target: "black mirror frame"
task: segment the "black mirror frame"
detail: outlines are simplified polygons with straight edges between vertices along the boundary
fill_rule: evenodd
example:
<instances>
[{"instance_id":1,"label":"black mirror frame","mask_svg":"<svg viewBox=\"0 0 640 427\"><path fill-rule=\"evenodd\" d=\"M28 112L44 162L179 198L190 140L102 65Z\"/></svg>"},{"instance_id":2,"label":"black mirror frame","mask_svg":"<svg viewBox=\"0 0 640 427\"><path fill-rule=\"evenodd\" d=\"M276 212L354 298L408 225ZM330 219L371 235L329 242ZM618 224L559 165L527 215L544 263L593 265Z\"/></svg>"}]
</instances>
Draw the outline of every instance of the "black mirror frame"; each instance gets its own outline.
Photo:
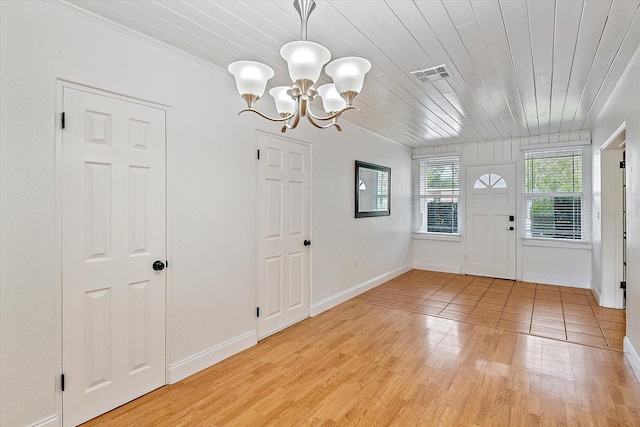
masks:
<instances>
[{"instance_id":1,"label":"black mirror frame","mask_svg":"<svg viewBox=\"0 0 640 427\"><path fill-rule=\"evenodd\" d=\"M391 168L361 161L355 160L355 218L386 216L390 216L391 212ZM360 180L359 171L361 167L388 173L388 193L387 210L383 211L373 211L359 212L359 188Z\"/></svg>"}]
</instances>

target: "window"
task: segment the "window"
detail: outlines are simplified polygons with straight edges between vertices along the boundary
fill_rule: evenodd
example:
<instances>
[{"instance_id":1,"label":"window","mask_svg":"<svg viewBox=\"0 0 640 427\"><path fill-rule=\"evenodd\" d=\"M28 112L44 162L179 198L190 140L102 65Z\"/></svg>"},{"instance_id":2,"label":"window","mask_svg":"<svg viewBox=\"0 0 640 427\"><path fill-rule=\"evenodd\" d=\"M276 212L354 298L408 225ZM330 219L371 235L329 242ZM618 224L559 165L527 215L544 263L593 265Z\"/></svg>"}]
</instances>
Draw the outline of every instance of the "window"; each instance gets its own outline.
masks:
<instances>
[{"instance_id":1,"label":"window","mask_svg":"<svg viewBox=\"0 0 640 427\"><path fill-rule=\"evenodd\" d=\"M415 216L414 223L414 232L419 233L443 233L458 234L459 188L459 157L454 157L442 158L419 159L414 162L414 186L415 190L414 203Z\"/></svg>"},{"instance_id":2,"label":"window","mask_svg":"<svg viewBox=\"0 0 640 427\"><path fill-rule=\"evenodd\" d=\"M494 188L507 188L507 185L504 179L500 176L496 174L484 174L475 181L474 187L475 189Z\"/></svg>"},{"instance_id":3,"label":"window","mask_svg":"<svg viewBox=\"0 0 640 427\"><path fill-rule=\"evenodd\" d=\"M589 169L584 167L582 148L571 149L531 151L525 153L524 201L525 237L534 238L580 240L589 240L587 217L588 212L587 199L583 190L585 185L588 181L584 171Z\"/></svg>"}]
</instances>

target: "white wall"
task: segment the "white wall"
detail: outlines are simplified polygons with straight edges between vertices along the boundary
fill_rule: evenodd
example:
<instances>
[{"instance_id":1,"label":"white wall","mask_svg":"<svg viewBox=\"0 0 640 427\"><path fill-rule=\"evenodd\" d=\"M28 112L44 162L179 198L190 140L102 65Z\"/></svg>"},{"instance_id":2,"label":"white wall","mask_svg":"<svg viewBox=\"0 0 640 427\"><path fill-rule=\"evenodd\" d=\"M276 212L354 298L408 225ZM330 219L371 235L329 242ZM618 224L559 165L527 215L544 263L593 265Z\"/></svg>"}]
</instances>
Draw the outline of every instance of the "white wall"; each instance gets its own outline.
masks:
<instances>
[{"instance_id":1,"label":"white wall","mask_svg":"<svg viewBox=\"0 0 640 427\"><path fill-rule=\"evenodd\" d=\"M591 286L591 246L580 243L549 242L533 241L519 238L516 246L517 256L517 266L516 279L521 280L542 283L572 286L587 288ZM461 185L466 181L463 179L464 169L468 166L515 163L517 167L517 187L516 191L517 225L522 222L521 190L522 172L524 158L522 148L549 148L582 143L590 140L590 132L572 132L554 135L462 144L455 144L415 149L414 156L423 156L460 155ZM440 236L431 237L427 234L416 235L413 241L413 268L460 273L465 273L465 247L464 214L461 214L461 236L457 239L444 239ZM464 189L461 187L461 208L464 213Z\"/></svg>"},{"instance_id":2,"label":"white wall","mask_svg":"<svg viewBox=\"0 0 640 427\"><path fill-rule=\"evenodd\" d=\"M413 267L417 269L437 271L459 274L463 272L464 256L464 245L460 238L449 240L440 240L433 237L429 238L417 234L413 240Z\"/></svg>"},{"instance_id":3,"label":"white wall","mask_svg":"<svg viewBox=\"0 0 640 427\"><path fill-rule=\"evenodd\" d=\"M592 127L593 155L593 176L594 186L599 186L602 179L600 171L600 147L626 122L627 196L627 313L627 323L625 345L625 351L636 372L636 376L640 379L640 329L640 58L640 49L638 49L632 64L603 111L595 121ZM601 244L601 234L594 234L594 252L593 256L594 272L594 280L601 280L603 248ZM600 198L594 198L593 211L594 230L599 230L601 225L596 212L604 210ZM599 288L607 285L598 283Z\"/></svg>"},{"instance_id":4,"label":"white wall","mask_svg":"<svg viewBox=\"0 0 640 427\"><path fill-rule=\"evenodd\" d=\"M243 336L242 346L255 343L255 271L256 129L278 133L279 127L256 117L235 115L243 106L230 76L225 71L176 54L46 2L2 1L0 5L0 139L1 143L0 268L0 426L20 426L47 420L56 426L62 403L57 381L60 372L60 313L57 244L56 167L57 79L63 79L169 106L171 111L172 172L170 226L169 364L177 369L175 379L227 355L218 346ZM317 313L382 279L406 270L411 264L410 150L346 122L343 132L313 130L304 122L288 136L312 143L312 228L313 238L312 311ZM353 183L355 158L392 167L392 217L354 219Z\"/></svg>"},{"instance_id":5,"label":"white wall","mask_svg":"<svg viewBox=\"0 0 640 427\"><path fill-rule=\"evenodd\" d=\"M313 173L313 268L312 313L316 314L367 289L411 268L411 231L412 211L411 188L411 150L385 141L371 133L344 126L343 138L337 138L335 134L314 134L317 140L313 147L314 166ZM355 159L391 167L391 217L355 218L354 182Z\"/></svg>"}]
</instances>

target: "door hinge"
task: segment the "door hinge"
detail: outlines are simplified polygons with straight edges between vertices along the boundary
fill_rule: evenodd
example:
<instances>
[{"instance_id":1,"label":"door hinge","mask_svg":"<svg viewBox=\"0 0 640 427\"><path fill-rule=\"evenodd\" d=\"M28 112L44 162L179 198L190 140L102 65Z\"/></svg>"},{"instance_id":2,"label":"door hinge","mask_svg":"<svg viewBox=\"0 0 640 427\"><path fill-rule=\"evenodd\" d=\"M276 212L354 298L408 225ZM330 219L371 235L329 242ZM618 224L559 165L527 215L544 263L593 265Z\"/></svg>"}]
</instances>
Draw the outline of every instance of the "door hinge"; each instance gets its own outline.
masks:
<instances>
[{"instance_id":1,"label":"door hinge","mask_svg":"<svg viewBox=\"0 0 640 427\"><path fill-rule=\"evenodd\" d=\"M258 148L257 153L257 158L259 161L260 157L260 151Z\"/></svg>"},{"instance_id":2,"label":"door hinge","mask_svg":"<svg viewBox=\"0 0 640 427\"><path fill-rule=\"evenodd\" d=\"M260 317L260 309L258 306L256 309L256 317Z\"/></svg>"},{"instance_id":3,"label":"door hinge","mask_svg":"<svg viewBox=\"0 0 640 427\"><path fill-rule=\"evenodd\" d=\"M620 283L620 287L621 289L625 289L626 291L626 281L621 281Z\"/></svg>"},{"instance_id":4,"label":"door hinge","mask_svg":"<svg viewBox=\"0 0 640 427\"><path fill-rule=\"evenodd\" d=\"M620 161L620 167L621 169L625 169L626 167L626 161Z\"/></svg>"},{"instance_id":5,"label":"door hinge","mask_svg":"<svg viewBox=\"0 0 640 427\"><path fill-rule=\"evenodd\" d=\"M65 391L65 375L63 374L61 374L61 390L64 391Z\"/></svg>"},{"instance_id":6,"label":"door hinge","mask_svg":"<svg viewBox=\"0 0 640 427\"><path fill-rule=\"evenodd\" d=\"M62 112L61 117L61 128L64 129L65 129L66 125L65 118L65 112Z\"/></svg>"}]
</instances>

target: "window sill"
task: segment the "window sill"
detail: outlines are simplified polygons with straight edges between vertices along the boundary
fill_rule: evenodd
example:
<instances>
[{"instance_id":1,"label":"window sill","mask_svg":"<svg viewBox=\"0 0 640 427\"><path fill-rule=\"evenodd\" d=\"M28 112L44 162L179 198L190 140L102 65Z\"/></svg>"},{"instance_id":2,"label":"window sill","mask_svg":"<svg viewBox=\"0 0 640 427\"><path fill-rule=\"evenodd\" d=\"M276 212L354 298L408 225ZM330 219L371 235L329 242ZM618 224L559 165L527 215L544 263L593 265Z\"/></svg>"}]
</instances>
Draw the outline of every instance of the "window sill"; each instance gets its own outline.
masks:
<instances>
[{"instance_id":1,"label":"window sill","mask_svg":"<svg viewBox=\"0 0 640 427\"><path fill-rule=\"evenodd\" d=\"M585 241L570 241L562 240L542 239L526 238L522 238L522 246L535 246L540 247L561 248L572 249L587 250L591 250L592 246L591 242Z\"/></svg>"},{"instance_id":2,"label":"window sill","mask_svg":"<svg viewBox=\"0 0 640 427\"><path fill-rule=\"evenodd\" d=\"M461 234L431 233L413 233L413 239L424 240L452 241L459 242L461 241Z\"/></svg>"}]
</instances>

